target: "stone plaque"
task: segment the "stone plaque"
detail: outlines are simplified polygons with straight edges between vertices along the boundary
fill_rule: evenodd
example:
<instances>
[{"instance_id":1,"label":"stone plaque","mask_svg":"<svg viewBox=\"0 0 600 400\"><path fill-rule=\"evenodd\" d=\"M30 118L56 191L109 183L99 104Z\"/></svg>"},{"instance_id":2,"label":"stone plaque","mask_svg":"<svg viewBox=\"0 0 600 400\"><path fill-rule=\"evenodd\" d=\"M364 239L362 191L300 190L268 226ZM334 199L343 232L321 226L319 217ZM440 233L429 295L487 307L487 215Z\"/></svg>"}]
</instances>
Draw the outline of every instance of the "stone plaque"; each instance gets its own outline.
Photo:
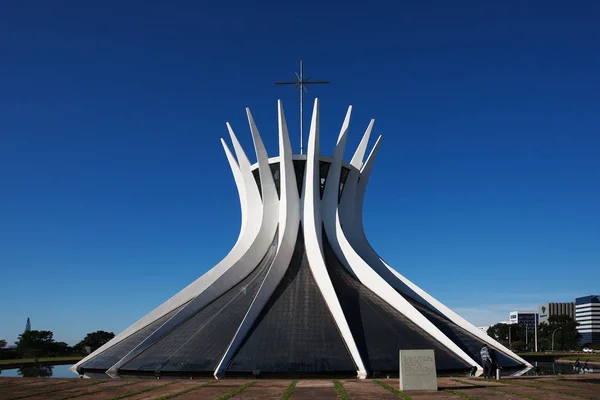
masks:
<instances>
[{"instance_id":1,"label":"stone plaque","mask_svg":"<svg viewBox=\"0 0 600 400\"><path fill-rule=\"evenodd\" d=\"M437 380L434 350L399 350L399 374L400 390L404 391L411 390L422 390L437 391Z\"/></svg>"}]
</instances>

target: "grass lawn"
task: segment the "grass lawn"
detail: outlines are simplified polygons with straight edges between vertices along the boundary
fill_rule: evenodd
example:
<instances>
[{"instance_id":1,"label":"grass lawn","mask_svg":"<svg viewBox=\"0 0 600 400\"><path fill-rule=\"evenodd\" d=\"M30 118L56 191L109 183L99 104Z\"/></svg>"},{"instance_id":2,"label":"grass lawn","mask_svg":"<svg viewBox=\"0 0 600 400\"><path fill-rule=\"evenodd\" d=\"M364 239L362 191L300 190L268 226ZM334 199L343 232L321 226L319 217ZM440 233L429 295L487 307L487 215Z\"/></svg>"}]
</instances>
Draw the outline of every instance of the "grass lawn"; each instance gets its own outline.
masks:
<instances>
[{"instance_id":1,"label":"grass lawn","mask_svg":"<svg viewBox=\"0 0 600 400\"><path fill-rule=\"evenodd\" d=\"M578 357L580 361L584 361L588 360L591 361L600 362L600 354L581 353L581 354L572 355L574 354L562 356L559 358L562 360L571 360L575 361Z\"/></svg>"},{"instance_id":2,"label":"grass lawn","mask_svg":"<svg viewBox=\"0 0 600 400\"><path fill-rule=\"evenodd\" d=\"M80 356L71 356L69 357L58 357L42 358L38 358L38 362L48 362L52 363L57 362L55 363L64 362L72 362L74 363L81 360L84 357ZM18 359L0 360L0 367L8 365L17 365L28 363L34 363L36 359L32 358L27 358L23 359Z\"/></svg>"},{"instance_id":3,"label":"grass lawn","mask_svg":"<svg viewBox=\"0 0 600 400\"><path fill-rule=\"evenodd\" d=\"M578 357L582 361L588 360L591 361L600 362L600 353L587 353L579 352L575 353L569 352L537 352L539 353L531 352L517 354L524 357L531 356L533 357L538 356L552 356L558 358L562 360L571 360L574 362Z\"/></svg>"}]
</instances>

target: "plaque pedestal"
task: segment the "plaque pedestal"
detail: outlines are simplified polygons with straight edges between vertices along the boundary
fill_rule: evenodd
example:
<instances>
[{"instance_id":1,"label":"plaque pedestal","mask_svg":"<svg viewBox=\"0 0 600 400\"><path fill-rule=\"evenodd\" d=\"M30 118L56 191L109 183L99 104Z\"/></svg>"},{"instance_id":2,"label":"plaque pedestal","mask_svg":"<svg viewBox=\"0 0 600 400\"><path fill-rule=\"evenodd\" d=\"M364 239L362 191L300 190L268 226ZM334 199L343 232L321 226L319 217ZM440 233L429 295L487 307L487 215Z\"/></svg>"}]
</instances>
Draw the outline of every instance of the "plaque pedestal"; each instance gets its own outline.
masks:
<instances>
[{"instance_id":1,"label":"plaque pedestal","mask_svg":"<svg viewBox=\"0 0 600 400\"><path fill-rule=\"evenodd\" d=\"M399 382L401 391L419 390L432 391L437 391L437 379L434 352L434 350L399 350Z\"/></svg>"}]
</instances>

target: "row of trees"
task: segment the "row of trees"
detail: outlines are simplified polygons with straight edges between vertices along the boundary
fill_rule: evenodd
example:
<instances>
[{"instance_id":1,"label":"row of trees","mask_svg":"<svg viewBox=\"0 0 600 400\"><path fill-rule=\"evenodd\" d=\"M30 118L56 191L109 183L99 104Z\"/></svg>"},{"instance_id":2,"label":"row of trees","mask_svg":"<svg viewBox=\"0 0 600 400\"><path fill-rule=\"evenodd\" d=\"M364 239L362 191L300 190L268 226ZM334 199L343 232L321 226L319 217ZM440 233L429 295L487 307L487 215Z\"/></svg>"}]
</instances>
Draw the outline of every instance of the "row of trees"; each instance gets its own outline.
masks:
<instances>
[{"instance_id":1,"label":"row of trees","mask_svg":"<svg viewBox=\"0 0 600 400\"><path fill-rule=\"evenodd\" d=\"M84 355L89 351L93 351L112 339L115 335L111 332L99 331L88 333L85 338L74 346L70 346L64 342L58 342L54 340L54 335L52 331L38 330L27 330L18 336L16 344L16 348L8 349L3 349L0 353L0 358L27 358L54 357L76 355ZM6 340L0 340L0 350L6 345Z\"/></svg>"},{"instance_id":2,"label":"row of trees","mask_svg":"<svg viewBox=\"0 0 600 400\"><path fill-rule=\"evenodd\" d=\"M559 315L557 316L550 316L547 322L540 323L537 330L538 351L548 351L553 349L561 351L578 350L582 349L579 343L580 336L576 328L578 324L573 319L566 315ZM523 326L515 324L509 324L499 323L489 327L487 333L499 342L515 351L531 351L535 350L535 333L533 329L527 329ZM554 332L554 341L552 344L552 336Z\"/></svg>"}]
</instances>

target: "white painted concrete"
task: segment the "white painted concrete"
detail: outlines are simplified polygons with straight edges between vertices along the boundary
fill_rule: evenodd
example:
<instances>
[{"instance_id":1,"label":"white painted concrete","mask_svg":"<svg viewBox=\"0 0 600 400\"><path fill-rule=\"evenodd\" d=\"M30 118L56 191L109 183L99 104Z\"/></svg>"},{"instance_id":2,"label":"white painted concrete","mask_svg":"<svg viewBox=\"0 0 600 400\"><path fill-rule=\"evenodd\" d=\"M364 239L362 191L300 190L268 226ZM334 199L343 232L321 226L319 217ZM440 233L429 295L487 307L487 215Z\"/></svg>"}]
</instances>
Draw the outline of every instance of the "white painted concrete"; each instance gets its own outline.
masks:
<instances>
[{"instance_id":1,"label":"white painted concrete","mask_svg":"<svg viewBox=\"0 0 600 400\"><path fill-rule=\"evenodd\" d=\"M338 299L326 267L322 249L322 229L320 191L319 164L319 100L315 99L307 150L307 158L303 191L304 195L304 203L303 222L305 245L308 261L315 280L336 323L343 339L356 366L358 377L362 379L366 378L367 372Z\"/></svg>"}]
</instances>

